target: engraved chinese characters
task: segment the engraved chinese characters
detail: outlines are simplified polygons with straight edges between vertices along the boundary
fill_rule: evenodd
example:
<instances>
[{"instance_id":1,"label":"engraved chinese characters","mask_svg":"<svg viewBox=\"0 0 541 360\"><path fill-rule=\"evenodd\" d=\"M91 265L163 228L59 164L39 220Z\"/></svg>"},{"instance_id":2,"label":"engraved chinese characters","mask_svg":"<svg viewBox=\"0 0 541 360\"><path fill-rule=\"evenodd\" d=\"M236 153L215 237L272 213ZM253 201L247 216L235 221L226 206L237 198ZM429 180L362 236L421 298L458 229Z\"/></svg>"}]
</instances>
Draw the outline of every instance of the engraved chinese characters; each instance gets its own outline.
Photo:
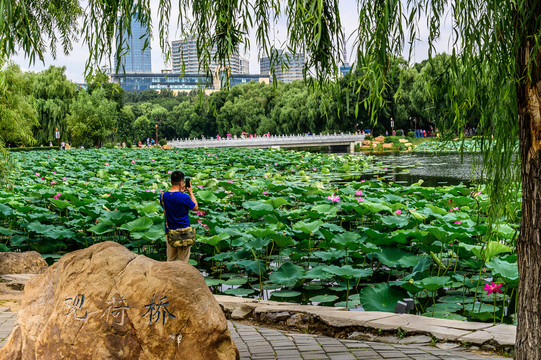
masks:
<instances>
[{"instance_id":1,"label":"engraved chinese characters","mask_svg":"<svg viewBox=\"0 0 541 360\"><path fill-rule=\"evenodd\" d=\"M238 352L231 338L223 312L197 269L184 262L159 262L140 255L136 255L121 245L110 242L103 242L84 249L67 254L43 273L32 278L26 284L24 298L14 331L4 347L0 349L0 359L109 360L109 359L130 360L233 360L237 359Z\"/></svg>"},{"instance_id":2,"label":"engraved chinese characters","mask_svg":"<svg viewBox=\"0 0 541 360\"><path fill-rule=\"evenodd\" d=\"M106 316L106 322L109 322L109 318L111 317L115 323L121 326L124 325L125 311L130 308L126 303L125 294L120 299L116 299L114 295L111 301L106 302L109 306L102 315L102 317Z\"/></svg>"},{"instance_id":3,"label":"engraved chinese characters","mask_svg":"<svg viewBox=\"0 0 541 360\"><path fill-rule=\"evenodd\" d=\"M86 310L83 316L79 316L77 315L77 311L81 310L82 306L83 308L85 296L81 294L79 294L73 298L66 298L65 301L65 305L68 309L68 310L65 314L65 316L69 316L72 312L75 319L75 320L84 321L87 319L87 314Z\"/></svg>"},{"instance_id":4,"label":"engraved chinese characters","mask_svg":"<svg viewBox=\"0 0 541 360\"><path fill-rule=\"evenodd\" d=\"M166 317L166 313L168 318L176 319L176 317L170 313L166 306L169 305L169 302L164 302L168 299L166 296L160 299L158 304L155 303L155 295L154 293L152 299L152 303L144 306L149 309L147 311L143 317L147 315L149 316L149 325L152 325L154 318L154 322L158 322L161 314L162 321L162 325L165 325Z\"/></svg>"},{"instance_id":5,"label":"engraved chinese characters","mask_svg":"<svg viewBox=\"0 0 541 360\"><path fill-rule=\"evenodd\" d=\"M161 324L165 326L166 318L177 319L168 309L169 302L167 302L167 296L163 297L156 302L156 294L153 294L151 302L144 307L148 309L141 317L148 317L149 321L149 325L156 323L161 319ZM105 322L109 323L110 317L113 322L120 326L124 325L126 309L131 309L126 300L125 295L118 298L114 295L111 300L106 302L109 306L104 311L101 317L105 317ZM75 320L86 321L88 316L87 311L84 311L84 316L80 312L78 316L77 311L83 311L82 307L83 307L85 299L85 295L79 293L76 297L70 297L65 299L65 305L68 310L65 314L65 316L72 314Z\"/></svg>"}]
</instances>

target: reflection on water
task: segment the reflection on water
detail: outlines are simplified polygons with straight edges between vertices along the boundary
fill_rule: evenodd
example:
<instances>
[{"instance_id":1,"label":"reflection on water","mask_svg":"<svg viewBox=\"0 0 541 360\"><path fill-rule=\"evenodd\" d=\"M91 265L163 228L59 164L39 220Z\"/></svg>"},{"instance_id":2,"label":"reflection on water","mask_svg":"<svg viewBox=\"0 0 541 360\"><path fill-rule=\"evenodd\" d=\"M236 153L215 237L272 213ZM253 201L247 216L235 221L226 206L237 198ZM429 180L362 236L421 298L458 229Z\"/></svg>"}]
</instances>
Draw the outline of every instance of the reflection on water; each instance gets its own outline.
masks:
<instances>
[{"instance_id":1,"label":"reflection on water","mask_svg":"<svg viewBox=\"0 0 541 360\"><path fill-rule=\"evenodd\" d=\"M472 154L464 154L463 158L460 154L438 154L416 153L410 153L406 154L389 154L373 155L374 165L361 175L361 179L372 179L376 177L399 184L409 185L417 182L423 179L423 186L437 186L456 185L463 184L468 185L474 180L479 180L481 172L479 155L474 161ZM367 155L361 154L358 156L365 156Z\"/></svg>"}]
</instances>

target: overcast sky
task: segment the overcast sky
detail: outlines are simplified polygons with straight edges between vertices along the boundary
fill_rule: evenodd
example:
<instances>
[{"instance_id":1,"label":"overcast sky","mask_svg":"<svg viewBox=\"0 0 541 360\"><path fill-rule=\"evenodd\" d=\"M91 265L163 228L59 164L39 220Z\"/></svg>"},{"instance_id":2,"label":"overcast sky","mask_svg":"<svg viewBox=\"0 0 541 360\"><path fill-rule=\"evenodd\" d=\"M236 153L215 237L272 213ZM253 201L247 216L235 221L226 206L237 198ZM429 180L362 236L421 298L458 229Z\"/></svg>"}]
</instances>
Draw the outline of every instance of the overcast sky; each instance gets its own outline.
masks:
<instances>
[{"instance_id":1,"label":"overcast sky","mask_svg":"<svg viewBox=\"0 0 541 360\"><path fill-rule=\"evenodd\" d=\"M26 70L35 71L40 71L52 65L66 67L66 74L69 79L79 83L84 82L84 69L86 60L89 54L85 44L80 42L75 44L72 52L67 56L58 50L57 58L53 59L48 53L45 57L45 63L38 62L34 66L30 66L27 58L22 55L13 56L12 60ZM348 61L351 56L354 36L350 37L354 33L358 25L358 17L357 0L341 0L340 5L341 20L346 34L347 42ZM152 72L159 72L163 69L171 69L171 64L165 64L160 48L157 27L158 22L156 11L153 15L154 32L151 44L152 62ZM416 42L415 51L412 57L412 62L418 62L428 58L428 49L426 41L427 25L422 21L419 25L420 31L419 41ZM258 50L255 46L255 36L253 32L250 34L252 47L244 55L250 59L250 74L259 74ZM436 45L436 52L450 52L449 37L451 33L449 15L447 15L445 24L440 41ZM283 19L275 25L275 40L277 48L287 38L287 27ZM172 5L170 33L169 41L178 39L180 32L176 25L176 20L178 16L178 9ZM153 4L152 9L157 9L158 0L151 0Z\"/></svg>"}]
</instances>

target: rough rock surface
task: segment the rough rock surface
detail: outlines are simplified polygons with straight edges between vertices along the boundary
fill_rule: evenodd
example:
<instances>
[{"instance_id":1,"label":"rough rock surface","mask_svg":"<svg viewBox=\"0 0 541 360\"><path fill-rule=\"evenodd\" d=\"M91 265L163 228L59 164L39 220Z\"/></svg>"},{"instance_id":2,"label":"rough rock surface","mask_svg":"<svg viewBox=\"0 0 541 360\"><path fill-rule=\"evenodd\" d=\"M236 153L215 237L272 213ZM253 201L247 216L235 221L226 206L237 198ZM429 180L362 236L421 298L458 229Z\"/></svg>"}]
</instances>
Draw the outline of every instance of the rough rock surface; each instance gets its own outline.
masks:
<instances>
[{"instance_id":1,"label":"rough rock surface","mask_svg":"<svg viewBox=\"0 0 541 360\"><path fill-rule=\"evenodd\" d=\"M47 269L48 265L38 252L33 251L19 253L15 252L0 252L0 275L9 274L36 274L43 273Z\"/></svg>"},{"instance_id":2,"label":"rough rock surface","mask_svg":"<svg viewBox=\"0 0 541 360\"><path fill-rule=\"evenodd\" d=\"M33 359L131 359L235 360L239 358L238 351L231 338L225 317L219 305L209 290L198 270L183 262L158 262L143 256L137 256L122 246L112 242L105 242L66 255L44 273L33 277L26 285L24 298L17 324L4 348L0 349L0 359L20 360Z\"/></svg>"}]
</instances>

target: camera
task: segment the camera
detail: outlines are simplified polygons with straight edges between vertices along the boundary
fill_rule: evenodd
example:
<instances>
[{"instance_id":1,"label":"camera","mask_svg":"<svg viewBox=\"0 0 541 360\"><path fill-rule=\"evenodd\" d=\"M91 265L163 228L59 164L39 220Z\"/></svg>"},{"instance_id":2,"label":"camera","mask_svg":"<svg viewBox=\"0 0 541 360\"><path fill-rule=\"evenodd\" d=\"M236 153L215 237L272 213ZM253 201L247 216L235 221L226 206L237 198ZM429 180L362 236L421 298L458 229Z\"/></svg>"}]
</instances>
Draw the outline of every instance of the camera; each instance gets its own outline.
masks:
<instances>
[{"instance_id":1,"label":"camera","mask_svg":"<svg viewBox=\"0 0 541 360\"><path fill-rule=\"evenodd\" d=\"M191 186L191 180L190 178L186 178L185 181L185 186L186 188L190 188Z\"/></svg>"}]
</instances>

